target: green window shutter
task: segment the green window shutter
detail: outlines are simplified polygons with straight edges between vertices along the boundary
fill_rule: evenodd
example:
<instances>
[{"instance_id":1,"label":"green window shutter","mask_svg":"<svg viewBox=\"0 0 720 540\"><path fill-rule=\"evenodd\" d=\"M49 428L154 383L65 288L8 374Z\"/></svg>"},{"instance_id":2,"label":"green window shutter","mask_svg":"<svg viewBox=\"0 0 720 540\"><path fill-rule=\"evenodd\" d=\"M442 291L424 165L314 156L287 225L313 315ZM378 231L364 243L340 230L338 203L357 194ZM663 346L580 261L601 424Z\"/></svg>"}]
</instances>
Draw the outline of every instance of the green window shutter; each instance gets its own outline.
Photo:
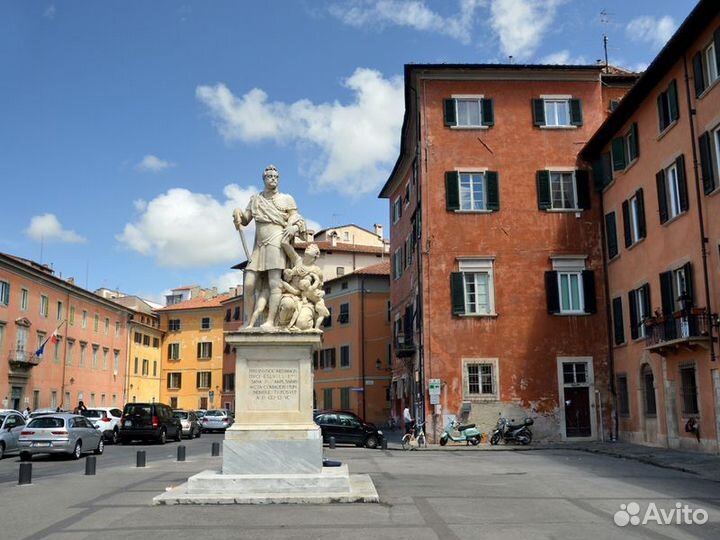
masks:
<instances>
[{"instance_id":1,"label":"green window shutter","mask_svg":"<svg viewBox=\"0 0 720 540\"><path fill-rule=\"evenodd\" d=\"M612 163L611 152L606 152L601 155L601 159L603 164L604 178L604 186L608 185L612 182L613 178Z\"/></svg>"},{"instance_id":2,"label":"green window shutter","mask_svg":"<svg viewBox=\"0 0 720 540\"><path fill-rule=\"evenodd\" d=\"M675 301L673 289L673 276L671 271L660 273L659 277L661 292L661 305L663 314L670 315L674 312Z\"/></svg>"},{"instance_id":3,"label":"green window shutter","mask_svg":"<svg viewBox=\"0 0 720 540\"><path fill-rule=\"evenodd\" d=\"M200 372L197 372L196 375L196 387L199 388L201 387L201 383L200 378L201 380L201 376Z\"/></svg>"},{"instance_id":4,"label":"green window shutter","mask_svg":"<svg viewBox=\"0 0 720 540\"><path fill-rule=\"evenodd\" d=\"M170 388L171 382L171 375L169 372L167 375L167 388Z\"/></svg>"},{"instance_id":5,"label":"green window shutter","mask_svg":"<svg viewBox=\"0 0 720 540\"><path fill-rule=\"evenodd\" d=\"M616 346L624 343L625 339L623 315L622 302L622 297L617 297L612 300L613 319L614 335L614 342Z\"/></svg>"},{"instance_id":6,"label":"green window shutter","mask_svg":"<svg viewBox=\"0 0 720 540\"><path fill-rule=\"evenodd\" d=\"M688 262L683 266L683 270L685 277L686 290L685 293L689 301L689 306L694 306L694 297L693 276L693 272L692 263ZM682 294L682 290L680 293Z\"/></svg>"},{"instance_id":7,"label":"green window shutter","mask_svg":"<svg viewBox=\"0 0 720 540\"><path fill-rule=\"evenodd\" d=\"M637 123L633 123L631 127L632 137L632 142L630 150L631 154L629 157L628 161L631 161L639 157L639 138L638 127Z\"/></svg>"},{"instance_id":8,"label":"green window shutter","mask_svg":"<svg viewBox=\"0 0 720 540\"><path fill-rule=\"evenodd\" d=\"M613 171L624 170L626 165L625 146L625 141L623 137L617 137L612 140L611 149L612 147L612 157Z\"/></svg>"},{"instance_id":9,"label":"green window shutter","mask_svg":"<svg viewBox=\"0 0 720 540\"><path fill-rule=\"evenodd\" d=\"M658 201L659 215L661 224L665 223L668 219L668 213L667 198L665 184L665 171L661 169L656 175L656 182Z\"/></svg>"},{"instance_id":10,"label":"green window shutter","mask_svg":"<svg viewBox=\"0 0 720 540\"><path fill-rule=\"evenodd\" d=\"M705 88L704 74L703 69L703 64L701 52L697 52L693 57L692 61L693 65L693 72L695 95L697 97L701 95Z\"/></svg>"},{"instance_id":11,"label":"green window shutter","mask_svg":"<svg viewBox=\"0 0 720 540\"><path fill-rule=\"evenodd\" d=\"M577 203L579 208L584 209L591 209L591 196L589 178L589 174L587 170L579 169L575 171L576 186L578 199Z\"/></svg>"},{"instance_id":12,"label":"green window shutter","mask_svg":"<svg viewBox=\"0 0 720 540\"><path fill-rule=\"evenodd\" d=\"M644 192L642 188L639 188L636 192L637 205L638 213L638 234L640 238L646 238L646 225L644 203Z\"/></svg>"},{"instance_id":13,"label":"green window shutter","mask_svg":"<svg viewBox=\"0 0 720 540\"><path fill-rule=\"evenodd\" d=\"M494 100L491 98L484 98L481 100L482 118L482 126L494 126L495 122L494 117Z\"/></svg>"},{"instance_id":14,"label":"green window shutter","mask_svg":"<svg viewBox=\"0 0 720 540\"><path fill-rule=\"evenodd\" d=\"M629 247L632 243L632 239L630 219L629 201L625 200L622 204L623 222L624 236L625 248Z\"/></svg>"},{"instance_id":15,"label":"green window shutter","mask_svg":"<svg viewBox=\"0 0 720 540\"><path fill-rule=\"evenodd\" d=\"M605 217L606 235L606 239L608 254L608 260L614 258L618 253L616 217L614 212L610 212Z\"/></svg>"},{"instance_id":16,"label":"green window shutter","mask_svg":"<svg viewBox=\"0 0 720 540\"><path fill-rule=\"evenodd\" d=\"M459 173L456 171L450 171L445 173L446 195L446 205L448 211L460 210L459 181Z\"/></svg>"},{"instance_id":17,"label":"green window shutter","mask_svg":"<svg viewBox=\"0 0 720 540\"><path fill-rule=\"evenodd\" d=\"M705 131L699 138L699 145L701 166L702 176L703 190L706 195L712 192L715 188L714 170L713 163L711 140L710 133Z\"/></svg>"},{"instance_id":18,"label":"green window shutter","mask_svg":"<svg viewBox=\"0 0 720 540\"><path fill-rule=\"evenodd\" d=\"M602 159L598 159L592 162L592 168L595 191L601 192L605 184L604 177L603 163Z\"/></svg>"},{"instance_id":19,"label":"green window shutter","mask_svg":"<svg viewBox=\"0 0 720 540\"><path fill-rule=\"evenodd\" d=\"M452 312L453 315L463 315L465 311L464 278L462 272L454 272L450 274L451 282L451 290Z\"/></svg>"},{"instance_id":20,"label":"green window shutter","mask_svg":"<svg viewBox=\"0 0 720 540\"><path fill-rule=\"evenodd\" d=\"M197 358L200 358L201 356L201 345L199 342L197 345Z\"/></svg>"},{"instance_id":21,"label":"green window shutter","mask_svg":"<svg viewBox=\"0 0 720 540\"><path fill-rule=\"evenodd\" d=\"M597 312L597 304L595 286L594 270L584 270L582 273L583 288L584 308L585 313L593 314Z\"/></svg>"},{"instance_id":22,"label":"green window shutter","mask_svg":"<svg viewBox=\"0 0 720 540\"><path fill-rule=\"evenodd\" d=\"M669 108L670 115L669 122L671 123L679 118L679 107L677 89L677 84L675 79L673 79L670 84L667 91L668 96Z\"/></svg>"},{"instance_id":23,"label":"green window shutter","mask_svg":"<svg viewBox=\"0 0 720 540\"><path fill-rule=\"evenodd\" d=\"M569 99L571 125L578 126L583 126L583 119L581 101L580 99Z\"/></svg>"},{"instance_id":24,"label":"green window shutter","mask_svg":"<svg viewBox=\"0 0 720 540\"><path fill-rule=\"evenodd\" d=\"M676 160L678 191L680 206L681 211L687 211L689 207L688 193L686 176L684 155L682 153Z\"/></svg>"},{"instance_id":25,"label":"green window shutter","mask_svg":"<svg viewBox=\"0 0 720 540\"><path fill-rule=\"evenodd\" d=\"M495 171L487 171L485 175L487 191L487 205L486 203L487 210L496 211L500 210L499 195L499 174Z\"/></svg>"},{"instance_id":26,"label":"green window shutter","mask_svg":"<svg viewBox=\"0 0 720 540\"><path fill-rule=\"evenodd\" d=\"M555 271L546 271L545 274L546 300L548 313L555 314L560 312L560 302L558 280L558 273Z\"/></svg>"},{"instance_id":27,"label":"green window shutter","mask_svg":"<svg viewBox=\"0 0 720 540\"><path fill-rule=\"evenodd\" d=\"M534 126L544 126L546 123L545 119L544 100L540 99L532 99L533 118Z\"/></svg>"},{"instance_id":28,"label":"green window shutter","mask_svg":"<svg viewBox=\"0 0 720 540\"><path fill-rule=\"evenodd\" d=\"M546 170L537 171L537 187L538 205L539 209L544 210L550 209L552 205L551 201L550 182L550 173Z\"/></svg>"},{"instance_id":29,"label":"green window shutter","mask_svg":"<svg viewBox=\"0 0 720 540\"><path fill-rule=\"evenodd\" d=\"M652 313L652 306L650 290L650 285L646 283L641 287L644 292L644 312L646 313L646 317L650 317Z\"/></svg>"},{"instance_id":30,"label":"green window shutter","mask_svg":"<svg viewBox=\"0 0 720 540\"><path fill-rule=\"evenodd\" d=\"M630 316L630 322L631 338L636 340L639 336L638 327L638 317L636 301L636 290L631 290L628 295L629 310Z\"/></svg>"},{"instance_id":31,"label":"green window shutter","mask_svg":"<svg viewBox=\"0 0 720 540\"><path fill-rule=\"evenodd\" d=\"M457 124L456 115L456 99L444 99L444 124L447 126L453 126Z\"/></svg>"}]
</instances>

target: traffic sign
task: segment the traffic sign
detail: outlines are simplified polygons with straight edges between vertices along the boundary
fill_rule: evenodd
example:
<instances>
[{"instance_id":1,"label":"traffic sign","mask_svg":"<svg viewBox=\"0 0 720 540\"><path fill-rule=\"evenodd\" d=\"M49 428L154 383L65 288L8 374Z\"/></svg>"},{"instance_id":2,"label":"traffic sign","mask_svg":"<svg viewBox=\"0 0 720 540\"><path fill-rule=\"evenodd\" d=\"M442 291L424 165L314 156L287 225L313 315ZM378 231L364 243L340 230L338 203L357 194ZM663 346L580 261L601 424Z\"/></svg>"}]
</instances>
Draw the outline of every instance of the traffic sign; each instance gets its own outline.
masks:
<instances>
[{"instance_id":1,"label":"traffic sign","mask_svg":"<svg viewBox=\"0 0 720 540\"><path fill-rule=\"evenodd\" d=\"M438 397L441 393L441 380L439 379L429 379L428 391L431 396L434 395L438 395Z\"/></svg>"}]
</instances>

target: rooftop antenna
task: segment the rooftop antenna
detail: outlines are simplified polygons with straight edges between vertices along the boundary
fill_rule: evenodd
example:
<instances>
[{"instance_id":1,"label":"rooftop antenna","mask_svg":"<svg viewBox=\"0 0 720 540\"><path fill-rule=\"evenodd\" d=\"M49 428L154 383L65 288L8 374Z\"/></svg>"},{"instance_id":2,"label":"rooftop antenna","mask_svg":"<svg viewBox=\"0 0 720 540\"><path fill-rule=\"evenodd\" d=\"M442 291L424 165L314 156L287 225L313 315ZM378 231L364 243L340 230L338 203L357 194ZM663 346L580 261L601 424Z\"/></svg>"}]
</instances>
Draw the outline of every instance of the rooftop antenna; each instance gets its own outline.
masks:
<instances>
[{"instance_id":1,"label":"rooftop antenna","mask_svg":"<svg viewBox=\"0 0 720 540\"><path fill-rule=\"evenodd\" d=\"M509 55L508 58L509 64L513 64L513 55Z\"/></svg>"},{"instance_id":2,"label":"rooftop antenna","mask_svg":"<svg viewBox=\"0 0 720 540\"><path fill-rule=\"evenodd\" d=\"M603 33L603 41L605 64L605 73L609 73L608 48L608 38L607 33L605 30ZM609 23L609 15L604 8L600 13L600 24L607 26Z\"/></svg>"}]
</instances>

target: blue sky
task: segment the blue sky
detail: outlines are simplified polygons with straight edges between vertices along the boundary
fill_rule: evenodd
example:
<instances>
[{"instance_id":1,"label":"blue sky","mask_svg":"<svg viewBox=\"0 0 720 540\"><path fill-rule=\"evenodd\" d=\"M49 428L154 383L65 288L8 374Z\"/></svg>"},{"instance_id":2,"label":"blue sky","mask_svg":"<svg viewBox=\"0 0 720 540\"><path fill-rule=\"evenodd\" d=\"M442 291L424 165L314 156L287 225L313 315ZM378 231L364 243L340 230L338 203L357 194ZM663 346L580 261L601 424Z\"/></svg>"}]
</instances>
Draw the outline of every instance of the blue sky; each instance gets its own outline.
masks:
<instances>
[{"instance_id":1,"label":"blue sky","mask_svg":"<svg viewBox=\"0 0 720 540\"><path fill-rule=\"evenodd\" d=\"M602 56L602 33L608 33L611 64L643 70L696 3L688 0L400 0L128 1L122 2L5 0L0 3L0 176L1 188L0 251L52 264L56 271L91 289L106 287L157 299L169 288L195 283L224 289L242 279L228 268L244 258L231 219L232 207L245 205L248 197L262 186L261 170L271 162L280 168L280 189L295 196L302 214L317 228L352 223L368 228L388 221L387 201L376 198L397 156L403 111L402 71L405 63L488 63L513 61L532 63L593 63Z\"/></svg>"}]
</instances>

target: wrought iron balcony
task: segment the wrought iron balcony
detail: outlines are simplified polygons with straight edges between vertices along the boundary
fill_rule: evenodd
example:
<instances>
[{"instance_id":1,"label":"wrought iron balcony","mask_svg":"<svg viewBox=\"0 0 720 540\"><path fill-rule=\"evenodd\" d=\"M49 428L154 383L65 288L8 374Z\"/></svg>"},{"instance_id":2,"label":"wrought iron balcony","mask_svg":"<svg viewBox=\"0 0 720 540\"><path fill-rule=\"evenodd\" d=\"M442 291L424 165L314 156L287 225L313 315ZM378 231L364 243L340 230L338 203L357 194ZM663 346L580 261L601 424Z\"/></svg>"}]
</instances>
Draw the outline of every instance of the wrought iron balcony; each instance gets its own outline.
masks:
<instances>
[{"instance_id":1,"label":"wrought iron balcony","mask_svg":"<svg viewBox=\"0 0 720 540\"><path fill-rule=\"evenodd\" d=\"M416 351L416 346L412 335L405 334L401 334L397 336L395 346L396 344L396 356L400 358L412 356Z\"/></svg>"},{"instance_id":2,"label":"wrought iron balcony","mask_svg":"<svg viewBox=\"0 0 720 540\"><path fill-rule=\"evenodd\" d=\"M649 319L645 322L649 332L649 344L646 348L652 352L663 354L671 350L676 350L682 347L693 350L697 347L709 348L711 337L711 330L713 323L717 320L717 316L709 314L704 310L695 309L688 312L678 312L671 315L657 317Z\"/></svg>"},{"instance_id":3,"label":"wrought iron balcony","mask_svg":"<svg viewBox=\"0 0 720 540\"><path fill-rule=\"evenodd\" d=\"M28 369L37 365L40 360L33 352L22 350L10 350L8 359L12 369Z\"/></svg>"}]
</instances>

